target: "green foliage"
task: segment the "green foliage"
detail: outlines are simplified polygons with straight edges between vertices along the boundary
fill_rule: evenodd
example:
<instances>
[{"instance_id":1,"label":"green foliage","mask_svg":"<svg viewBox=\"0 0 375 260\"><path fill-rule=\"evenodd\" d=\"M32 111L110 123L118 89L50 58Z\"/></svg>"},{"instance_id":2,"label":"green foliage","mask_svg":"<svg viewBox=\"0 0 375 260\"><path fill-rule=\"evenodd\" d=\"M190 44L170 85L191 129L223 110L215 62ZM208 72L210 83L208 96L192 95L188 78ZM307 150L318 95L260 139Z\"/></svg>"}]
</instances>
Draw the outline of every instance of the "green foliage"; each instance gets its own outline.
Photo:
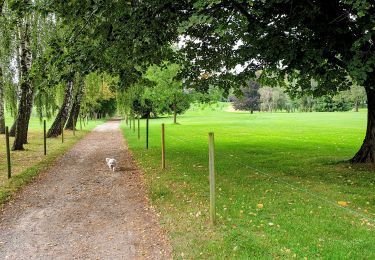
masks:
<instances>
[{"instance_id":1,"label":"green foliage","mask_svg":"<svg viewBox=\"0 0 375 260\"><path fill-rule=\"evenodd\" d=\"M159 25L165 21L165 17L159 15L160 8L152 8L157 4L164 4L159 1L155 2L149 1L145 2L137 1L130 2L126 0L112 1L72 1L48 0L49 7L63 22L70 32L66 40L61 40L55 49L57 58L60 63L78 62L80 68L90 71L96 68L106 71L121 78L119 84L123 89L136 83L141 77L143 72L152 64L159 64L164 60L172 56L173 52L170 47L170 42L177 38L176 29L168 28L161 30ZM172 8L167 5L163 8L163 12L170 12ZM151 16L154 22L143 19ZM70 47L67 51L61 46Z\"/></svg>"},{"instance_id":2,"label":"green foliage","mask_svg":"<svg viewBox=\"0 0 375 260\"><path fill-rule=\"evenodd\" d=\"M352 85L351 90L338 92L337 94L332 96L326 95L319 97L314 97L310 95L305 95L298 98L291 98L284 89L280 88L263 87L259 89L260 97L260 106L262 111L268 111L270 112L279 110L281 111L285 110L289 112L293 112L297 109L303 112L310 112L314 111L323 112L348 111L354 108L357 112L360 104L364 104L366 98L363 87ZM354 102L359 100L356 106Z\"/></svg>"},{"instance_id":3,"label":"green foliage","mask_svg":"<svg viewBox=\"0 0 375 260\"><path fill-rule=\"evenodd\" d=\"M338 94L339 97L343 99L348 100L353 103L354 109L357 113L359 108L360 107L365 107L366 105L367 98L366 97L366 93L365 89L361 86L360 86L353 84L350 88L350 90L344 91Z\"/></svg>"},{"instance_id":4,"label":"green foliage","mask_svg":"<svg viewBox=\"0 0 375 260\"><path fill-rule=\"evenodd\" d=\"M348 102L341 98L334 98L330 96L324 96L317 98L315 101L314 110L318 112L327 112L344 111L348 111L352 108L352 104Z\"/></svg>"},{"instance_id":5,"label":"green foliage","mask_svg":"<svg viewBox=\"0 0 375 260\"><path fill-rule=\"evenodd\" d=\"M255 71L262 70L261 79L266 85L283 86L285 78L296 83L288 86L288 91L294 95L314 94L314 96L334 93L348 88L351 84L347 79L348 74L355 81L369 89L373 84L373 72L375 65L375 60L371 46L375 34L374 25L374 5L369 1L330 1L312 2L307 0L299 1L280 1L276 0L266 1L201 1L197 0L185 3L179 10L189 10L188 14L182 20L179 25L179 31L184 37L182 55L190 66L186 66L185 76L195 82L206 85L219 80L223 84L215 84L226 88L231 85L235 87L241 86L244 81L250 78L255 78ZM205 80L200 79L203 73L211 75ZM314 88L311 84L311 80L315 80L317 84ZM237 70L238 64L242 66L241 70Z\"/></svg>"},{"instance_id":6,"label":"green foliage","mask_svg":"<svg viewBox=\"0 0 375 260\"><path fill-rule=\"evenodd\" d=\"M204 107L211 106L211 107L219 103L220 102L225 100L224 95L225 90L218 86L209 85L208 89L205 91L201 91L191 90L192 96L193 94L193 99L196 103L200 105L201 108L206 108Z\"/></svg>"},{"instance_id":7,"label":"green foliage","mask_svg":"<svg viewBox=\"0 0 375 260\"><path fill-rule=\"evenodd\" d=\"M16 85L9 80L5 80L5 86L4 84L5 90L4 97L5 101L6 109L13 117L15 117L17 113L17 89Z\"/></svg>"},{"instance_id":8,"label":"green foliage","mask_svg":"<svg viewBox=\"0 0 375 260\"><path fill-rule=\"evenodd\" d=\"M116 101L115 89L116 89L118 82L118 77L113 77L107 73L102 73L92 72L85 77L84 82L84 97L82 101L81 108L82 114L87 114L98 113L112 115L115 113L116 109L115 105Z\"/></svg>"},{"instance_id":9,"label":"green foliage","mask_svg":"<svg viewBox=\"0 0 375 260\"><path fill-rule=\"evenodd\" d=\"M143 76L144 80L140 83L135 84L124 91L119 91L117 100L120 102L119 107L120 111L124 114L135 114L139 116L144 117L150 114L156 116L162 114L170 114L172 113L181 114L189 108L193 98L190 92L184 88L182 82L177 79L177 75L181 68L177 64L165 63L161 66L154 65L149 67Z\"/></svg>"},{"instance_id":10,"label":"green foliage","mask_svg":"<svg viewBox=\"0 0 375 260\"><path fill-rule=\"evenodd\" d=\"M144 98L152 101L154 108L155 112L165 114L175 113L180 114L186 111L190 107L191 97L188 92L184 89L181 81L176 79L176 77L180 70L180 66L176 64L172 64L166 63L161 67L157 66L153 66L149 67L144 76L144 78L150 81L153 85L152 87L146 89L144 94Z\"/></svg>"},{"instance_id":11,"label":"green foliage","mask_svg":"<svg viewBox=\"0 0 375 260\"><path fill-rule=\"evenodd\" d=\"M303 112L311 112L313 111L314 101L315 103L313 96L309 95L303 95L299 100L300 110Z\"/></svg>"},{"instance_id":12,"label":"green foliage","mask_svg":"<svg viewBox=\"0 0 375 260\"><path fill-rule=\"evenodd\" d=\"M238 110L244 110L254 112L252 111L259 110L260 108L260 98L259 89L260 85L256 82L250 81L247 85L246 87L242 87L241 89L242 95L235 100L233 104L233 107Z\"/></svg>"}]
</instances>

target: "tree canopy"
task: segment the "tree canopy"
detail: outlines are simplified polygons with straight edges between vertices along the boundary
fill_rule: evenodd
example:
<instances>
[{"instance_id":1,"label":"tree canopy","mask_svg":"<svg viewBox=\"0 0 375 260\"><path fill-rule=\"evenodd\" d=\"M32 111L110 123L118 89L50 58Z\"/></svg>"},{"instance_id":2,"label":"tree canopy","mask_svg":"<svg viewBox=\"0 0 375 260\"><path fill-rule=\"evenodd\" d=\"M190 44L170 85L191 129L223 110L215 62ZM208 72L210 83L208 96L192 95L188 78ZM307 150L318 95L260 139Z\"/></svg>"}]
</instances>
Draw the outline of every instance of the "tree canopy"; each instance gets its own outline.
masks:
<instances>
[{"instance_id":1,"label":"tree canopy","mask_svg":"<svg viewBox=\"0 0 375 260\"><path fill-rule=\"evenodd\" d=\"M45 0L32 1L20 0L7 0L7 10L13 10L6 21L21 21L35 29L39 27L45 28L43 41L31 41L32 65L28 73L31 77L23 77L21 82L27 82L34 86L44 78L48 79L46 84L38 84L52 87L62 80L69 82L77 71L84 77L91 72L105 72L118 79L117 90L124 93L142 81L147 70L154 65L162 66L165 61L179 64L182 69L176 76L183 81L187 89L194 88L200 91L207 91L215 85L228 92L230 88L239 88L251 80L277 87L283 87L293 97L332 95L353 85L363 85L367 94L368 114L368 124L365 139L359 152L353 157L352 162L375 162L375 60L375 5L372 1L352 0L334 0L330 1L304 0L297 1L263 0L240 1L236 0L185 0L181 1L163 0L116 0L79 1Z\"/></svg>"}]
</instances>

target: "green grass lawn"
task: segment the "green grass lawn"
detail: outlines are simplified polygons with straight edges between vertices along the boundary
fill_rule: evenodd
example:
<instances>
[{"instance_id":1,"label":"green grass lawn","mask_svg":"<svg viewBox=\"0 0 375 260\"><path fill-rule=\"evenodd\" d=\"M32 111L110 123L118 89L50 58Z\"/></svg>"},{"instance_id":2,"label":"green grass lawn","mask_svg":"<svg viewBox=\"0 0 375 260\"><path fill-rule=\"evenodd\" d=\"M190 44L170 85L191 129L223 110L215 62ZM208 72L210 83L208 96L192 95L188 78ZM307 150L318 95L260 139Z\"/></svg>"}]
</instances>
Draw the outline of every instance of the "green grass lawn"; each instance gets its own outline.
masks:
<instances>
[{"instance_id":1,"label":"green grass lawn","mask_svg":"<svg viewBox=\"0 0 375 260\"><path fill-rule=\"evenodd\" d=\"M141 122L141 140L137 140L137 134L123 124L124 133L134 157L144 171L145 180L152 202L160 216L160 221L172 244L176 258L241 258L267 259L274 258L287 259L291 258L360 259L375 259L375 169L370 166L353 166L343 161L351 158L360 146L364 136L366 121L366 112L326 113L236 113L208 108L204 110L195 109L178 118L179 125L172 125L172 118L150 119L150 150L145 150L145 120ZM214 228L209 225L208 141L208 135L211 131L215 133L216 150L217 224ZM167 170L161 171L161 123L166 123L166 146ZM340 206L341 201L349 205Z\"/></svg>"},{"instance_id":2,"label":"green grass lawn","mask_svg":"<svg viewBox=\"0 0 375 260\"><path fill-rule=\"evenodd\" d=\"M0 206L9 199L12 194L25 184L32 180L39 172L49 166L56 158L64 153L86 134L95 126L104 121L89 121L88 125L84 125L82 131L77 131L74 137L72 131L64 131L64 143L61 142L61 137L47 139L47 156L44 156L43 139L43 124L38 118L32 117L30 121L29 133L28 138L29 144L25 145L25 151L11 151L12 173L13 177L8 181L7 173L5 135L0 135ZM13 122L12 118L8 117L7 116L6 121L10 128L12 122ZM52 120L47 121L47 130L53 122ZM14 138L10 137L10 146L12 146ZM77 127L80 130L80 125L78 122Z\"/></svg>"}]
</instances>

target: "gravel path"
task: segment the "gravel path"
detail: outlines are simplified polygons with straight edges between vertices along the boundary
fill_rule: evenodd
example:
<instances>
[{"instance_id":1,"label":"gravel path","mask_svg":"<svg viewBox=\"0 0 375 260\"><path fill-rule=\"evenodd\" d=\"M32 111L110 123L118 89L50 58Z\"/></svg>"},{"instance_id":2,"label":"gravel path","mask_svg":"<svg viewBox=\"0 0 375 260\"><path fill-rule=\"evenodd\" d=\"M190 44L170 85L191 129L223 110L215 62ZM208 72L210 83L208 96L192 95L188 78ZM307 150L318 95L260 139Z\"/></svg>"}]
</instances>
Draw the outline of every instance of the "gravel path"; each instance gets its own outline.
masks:
<instances>
[{"instance_id":1,"label":"gravel path","mask_svg":"<svg viewBox=\"0 0 375 260\"><path fill-rule=\"evenodd\" d=\"M144 189L141 181L140 172L132 161L119 128L119 121L109 121L95 129L71 149L68 153L58 160L54 164L49 170L41 174L38 179L21 191L16 198L3 208L0 214L0 259L171 259L170 248L157 223L156 214L148 204ZM105 162L106 157L117 158L120 167L114 172L110 171Z\"/></svg>"}]
</instances>

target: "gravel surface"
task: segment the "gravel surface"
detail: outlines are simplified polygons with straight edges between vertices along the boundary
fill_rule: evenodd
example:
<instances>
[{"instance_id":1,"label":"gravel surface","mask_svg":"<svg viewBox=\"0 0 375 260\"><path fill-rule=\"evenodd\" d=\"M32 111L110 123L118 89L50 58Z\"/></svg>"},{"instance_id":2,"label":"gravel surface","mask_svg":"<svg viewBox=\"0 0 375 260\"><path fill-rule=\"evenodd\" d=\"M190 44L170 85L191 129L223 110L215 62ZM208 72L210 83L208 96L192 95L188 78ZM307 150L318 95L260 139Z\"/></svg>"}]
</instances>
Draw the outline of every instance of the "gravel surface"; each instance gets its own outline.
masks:
<instances>
[{"instance_id":1,"label":"gravel surface","mask_svg":"<svg viewBox=\"0 0 375 260\"><path fill-rule=\"evenodd\" d=\"M119 129L119 121L109 121L95 129L77 144L66 154L58 160L54 164L49 170L39 175L38 179L24 189L9 203L0 211L0 259L171 259L171 249L158 225L156 215L153 209L149 206L141 180L141 173L137 168L129 155L125 141ZM115 158L119 163L118 167L115 172L110 171L105 161L106 157Z\"/></svg>"}]
</instances>

